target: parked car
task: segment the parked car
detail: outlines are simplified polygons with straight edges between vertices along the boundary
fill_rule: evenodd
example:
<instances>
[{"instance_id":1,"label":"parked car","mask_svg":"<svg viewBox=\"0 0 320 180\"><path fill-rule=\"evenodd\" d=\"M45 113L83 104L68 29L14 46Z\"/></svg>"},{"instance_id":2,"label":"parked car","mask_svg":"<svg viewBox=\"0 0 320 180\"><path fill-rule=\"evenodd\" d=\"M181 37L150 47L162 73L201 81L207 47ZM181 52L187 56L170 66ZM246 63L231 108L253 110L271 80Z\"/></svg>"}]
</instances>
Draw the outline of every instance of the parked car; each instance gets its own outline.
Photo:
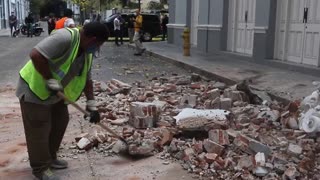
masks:
<instances>
[{"instance_id":1,"label":"parked car","mask_svg":"<svg viewBox=\"0 0 320 180\"><path fill-rule=\"evenodd\" d=\"M152 38L157 36L161 34L161 29L160 20L159 16L158 16L154 14L141 14L143 18L142 33L142 40L145 41L152 41ZM117 15L116 14L109 16L104 23L108 26L110 33L110 37L114 37L114 19L115 19ZM121 14L121 15L125 22L128 22L129 17L134 15L132 14ZM128 37L128 28L125 23L123 31L123 37Z\"/></svg>"}]
</instances>

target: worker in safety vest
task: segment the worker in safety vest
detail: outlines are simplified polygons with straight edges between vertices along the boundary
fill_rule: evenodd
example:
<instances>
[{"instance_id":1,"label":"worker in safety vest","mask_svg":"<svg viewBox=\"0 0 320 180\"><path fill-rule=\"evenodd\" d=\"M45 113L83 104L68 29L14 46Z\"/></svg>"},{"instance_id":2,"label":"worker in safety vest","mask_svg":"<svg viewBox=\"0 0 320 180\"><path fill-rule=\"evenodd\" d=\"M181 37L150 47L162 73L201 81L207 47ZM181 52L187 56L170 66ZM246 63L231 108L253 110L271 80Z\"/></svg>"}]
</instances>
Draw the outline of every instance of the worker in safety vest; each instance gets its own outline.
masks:
<instances>
[{"instance_id":1,"label":"worker in safety vest","mask_svg":"<svg viewBox=\"0 0 320 180\"><path fill-rule=\"evenodd\" d=\"M91 78L92 57L97 48L103 44L107 39L109 34L108 29L104 24L97 22L92 22L87 24L80 30L76 28L64 28L52 32L52 34L44 39L33 48L30 54L31 60L21 69L16 94L20 101L23 121L29 158L33 173L38 179L55 180L60 179L50 169L63 169L68 167L67 161L57 159L57 152L65 132L69 119L68 109L66 103L62 99L57 96L57 92L63 92L68 99L75 102L81 95L83 91L87 99L86 108L91 114L90 123L99 123L100 117L94 97L93 92L93 86Z\"/></svg>"},{"instance_id":2,"label":"worker in safety vest","mask_svg":"<svg viewBox=\"0 0 320 180\"><path fill-rule=\"evenodd\" d=\"M75 23L73 19L72 20L73 13L71 9L66 9L64 12L64 17L57 21L56 24L55 29L59 29L67 27L69 28L73 28L75 27Z\"/></svg>"}]
</instances>

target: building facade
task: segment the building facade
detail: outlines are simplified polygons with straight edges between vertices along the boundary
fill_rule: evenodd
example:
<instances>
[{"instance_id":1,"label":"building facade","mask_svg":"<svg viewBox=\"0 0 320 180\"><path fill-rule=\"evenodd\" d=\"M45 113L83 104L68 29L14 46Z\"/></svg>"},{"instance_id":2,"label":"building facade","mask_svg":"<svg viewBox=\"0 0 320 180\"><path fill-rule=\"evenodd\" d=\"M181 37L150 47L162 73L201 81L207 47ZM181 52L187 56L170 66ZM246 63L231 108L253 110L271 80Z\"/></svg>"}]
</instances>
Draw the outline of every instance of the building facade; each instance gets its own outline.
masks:
<instances>
[{"instance_id":1,"label":"building facade","mask_svg":"<svg viewBox=\"0 0 320 180\"><path fill-rule=\"evenodd\" d=\"M182 40L181 35L185 26L191 29L191 42L193 46L202 51L208 53L219 51L228 51L241 55L253 57L253 60L270 59L320 67L320 52L320 0L169 0L169 8L170 18L168 26L168 42L173 44L182 45Z\"/></svg>"},{"instance_id":2,"label":"building facade","mask_svg":"<svg viewBox=\"0 0 320 180\"><path fill-rule=\"evenodd\" d=\"M80 9L79 5L74 4L71 0L67 0L66 3L67 1L67 8L72 10L73 12L73 16L75 21L78 22L80 21Z\"/></svg>"},{"instance_id":3,"label":"building facade","mask_svg":"<svg viewBox=\"0 0 320 180\"><path fill-rule=\"evenodd\" d=\"M25 18L28 14L29 10L29 0L0 0L0 29L5 29L9 28L9 17L11 14L11 12L15 12L16 17L17 15L18 23L23 23L23 22Z\"/></svg>"}]
</instances>

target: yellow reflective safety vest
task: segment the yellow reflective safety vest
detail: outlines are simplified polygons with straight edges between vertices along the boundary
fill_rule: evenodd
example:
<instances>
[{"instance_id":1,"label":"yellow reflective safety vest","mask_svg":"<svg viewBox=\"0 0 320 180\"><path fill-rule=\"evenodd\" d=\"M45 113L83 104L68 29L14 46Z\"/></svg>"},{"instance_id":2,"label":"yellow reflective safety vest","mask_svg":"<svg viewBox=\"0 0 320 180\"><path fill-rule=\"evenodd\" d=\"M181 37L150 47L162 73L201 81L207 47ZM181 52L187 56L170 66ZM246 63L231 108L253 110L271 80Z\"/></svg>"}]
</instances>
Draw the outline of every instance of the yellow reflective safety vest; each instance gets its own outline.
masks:
<instances>
[{"instance_id":1,"label":"yellow reflective safety vest","mask_svg":"<svg viewBox=\"0 0 320 180\"><path fill-rule=\"evenodd\" d=\"M87 79L88 72L90 71L92 64L92 54L85 54L85 57L83 69L81 73L74 77L66 84L62 83L64 79L68 73L73 63L77 56L79 48L80 42L80 34L78 28L65 28L70 32L72 36L71 46L67 53L70 53L65 56L50 61L50 63L54 63L50 67L51 72L54 78L61 82L64 88L64 93L67 98L74 102L80 97L85 87ZM27 64L21 69L20 74L21 78L27 83L30 89L39 99L44 100L48 99L52 93L47 89L46 80L42 76L35 68L32 61L30 59ZM67 60L62 61L64 57L67 57Z\"/></svg>"}]
</instances>

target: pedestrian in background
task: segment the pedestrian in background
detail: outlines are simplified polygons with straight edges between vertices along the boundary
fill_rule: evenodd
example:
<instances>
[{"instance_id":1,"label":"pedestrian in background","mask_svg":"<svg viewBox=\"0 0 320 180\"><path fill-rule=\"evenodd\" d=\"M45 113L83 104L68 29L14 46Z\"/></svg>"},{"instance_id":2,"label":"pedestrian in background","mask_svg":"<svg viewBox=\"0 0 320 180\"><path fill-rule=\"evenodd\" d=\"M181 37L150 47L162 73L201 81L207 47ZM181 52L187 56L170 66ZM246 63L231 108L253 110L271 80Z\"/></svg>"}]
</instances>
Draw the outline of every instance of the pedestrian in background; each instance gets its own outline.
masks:
<instances>
[{"instance_id":1,"label":"pedestrian in background","mask_svg":"<svg viewBox=\"0 0 320 180\"><path fill-rule=\"evenodd\" d=\"M120 35L119 33L120 41L121 45L123 45L123 33L125 32L123 32L125 28L125 21L121 15L120 12L118 18L120 22Z\"/></svg>"},{"instance_id":2,"label":"pedestrian in background","mask_svg":"<svg viewBox=\"0 0 320 180\"><path fill-rule=\"evenodd\" d=\"M14 13L15 12L11 12L11 14L9 18L9 24L11 31L11 38L13 35L13 27L15 32L16 31L17 23L17 18Z\"/></svg>"},{"instance_id":3,"label":"pedestrian in background","mask_svg":"<svg viewBox=\"0 0 320 180\"><path fill-rule=\"evenodd\" d=\"M120 46L119 41L118 43L120 35L121 31L120 33L121 28L121 24L119 16L121 15L117 14L117 16L114 20L114 28L115 38L115 42L116 46Z\"/></svg>"},{"instance_id":4,"label":"pedestrian in background","mask_svg":"<svg viewBox=\"0 0 320 180\"><path fill-rule=\"evenodd\" d=\"M49 18L47 22L48 26L48 33L50 36L51 32L55 29L56 22L53 14L51 14L50 13Z\"/></svg>"},{"instance_id":5,"label":"pedestrian in background","mask_svg":"<svg viewBox=\"0 0 320 180\"><path fill-rule=\"evenodd\" d=\"M134 29L134 24L135 20L133 15L130 15L128 19L127 26L128 24L128 30L129 42L130 44L133 43Z\"/></svg>"},{"instance_id":6,"label":"pedestrian in background","mask_svg":"<svg viewBox=\"0 0 320 180\"><path fill-rule=\"evenodd\" d=\"M72 17L73 15L73 13L71 9L65 9L64 13L64 17L57 21L56 24L55 29L59 29L67 27L69 28L73 28L75 27L75 23Z\"/></svg>"},{"instance_id":7,"label":"pedestrian in background","mask_svg":"<svg viewBox=\"0 0 320 180\"><path fill-rule=\"evenodd\" d=\"M169 19L167 15L164 15L161 22L162 32L162 41L165 41L165 39L167 35L167 26Z\"/></svg>"},{"instance_id":8,"label":"pedestrian in background","mask_svg":"<svg viewBox=\"0 0 320 180\"><path fill-rule=\"evenodd\" d=\"M136 48L136 53L133 55L137 56L141 56L145 50L145 48L143 46L141 41L140 41L142 25L143 21L143 18L141 14L140 15L140 10L138 10L140 9L136 10L136 18L134 23L134 27L135 31L133 41L135 42Z\"/></svg>"},{"instance_id":9,"label":"pedestrian in background","mask_svg":"<svg viewBox=\"0 0 320 180\"><path fill-rule=\"evenodd\" d=\"M27 26L27 37L31 37L32 39L33 35L33 27L34 19L32 13L28 13L30 14L25 18L25 23Z\"/></svg>"}]
</instances>

